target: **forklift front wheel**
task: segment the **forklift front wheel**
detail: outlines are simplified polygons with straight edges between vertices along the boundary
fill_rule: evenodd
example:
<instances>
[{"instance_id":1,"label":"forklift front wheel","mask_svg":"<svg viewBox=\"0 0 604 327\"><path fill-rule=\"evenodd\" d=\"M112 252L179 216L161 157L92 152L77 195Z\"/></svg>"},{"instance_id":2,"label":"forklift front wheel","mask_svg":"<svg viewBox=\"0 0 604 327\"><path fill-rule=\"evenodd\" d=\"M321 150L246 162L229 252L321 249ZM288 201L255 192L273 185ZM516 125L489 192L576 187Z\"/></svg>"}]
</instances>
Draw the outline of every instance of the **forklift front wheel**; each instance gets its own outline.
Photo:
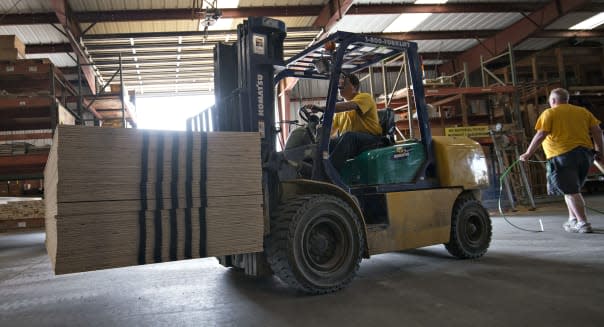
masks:
<instances>
[{"instance_id":1,"label":"forklift front wheel","mask_svg":"<svg viewBox=\"0 0 604 327\"><path fill-rule=\"evenodd\" d=\"M449 253L456 257L463 259L471 259L480 257L486 253L491 240L492 230L492 224L488 213L478 200L468 197L461 197L454 203L451 225L450 241L444 245Z\"/></svg>"},{"instance_id":2,"label":"forklift front wheel","mask_svg":"<svg viewBox=\"0 0 604 327\"><path fill-rule=\"evenodd\" d=\"M271 222L271 233L267 239L266 246L267 258L273 272L283 281L293 287L310 294L322 294L336 291L348 285L356 274L361 260L364 243L360 220L350 206L343 200L331 195L316 194L298 197L281 204Z\"/></svg>"}]
</instances>

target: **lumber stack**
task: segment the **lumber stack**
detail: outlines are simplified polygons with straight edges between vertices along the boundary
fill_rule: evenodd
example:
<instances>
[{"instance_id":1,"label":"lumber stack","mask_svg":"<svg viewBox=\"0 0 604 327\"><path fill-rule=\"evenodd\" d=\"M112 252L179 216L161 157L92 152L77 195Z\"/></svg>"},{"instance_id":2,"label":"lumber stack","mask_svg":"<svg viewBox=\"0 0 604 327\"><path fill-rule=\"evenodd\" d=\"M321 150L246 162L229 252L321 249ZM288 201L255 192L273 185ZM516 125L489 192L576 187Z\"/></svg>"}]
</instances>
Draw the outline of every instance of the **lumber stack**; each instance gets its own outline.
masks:
<instances>
[{"instance_id":1,"label":"lumber stack","mask_svg":"<svg viewBox=\"0 0 604 327\"><path fill-rule=\"evenodd\" d=\"M213 133L149 131L130 129L110 129L76 126L58 126L45 170L46 246L56 274L67 273L185 259L262 251L263 228L260 146L259 133L217 132Z\"/></svg>"},{"instance_id":2,"label":"lumber stack","mask_svg":"<svg viewBox=\"0 0 604 327\"><path fill-rule=\"evenodd\" d=\"M32 229L43 228L44 224L44 204L42 200L21 200L17 201L8 201L4 202L0 201L0 233L8 231L17 230Z\"/></svg>"},{"instance_id":3,"label":"lumber stack","mask_svg":"<svg viewBox=\"0 0 604 327\"><path fill-rule=\"evenodd\" d=\"M0 61L13 61L25 58L25 45L17 36L13 35L0 35Z\"/></svg>"}]
</instances>

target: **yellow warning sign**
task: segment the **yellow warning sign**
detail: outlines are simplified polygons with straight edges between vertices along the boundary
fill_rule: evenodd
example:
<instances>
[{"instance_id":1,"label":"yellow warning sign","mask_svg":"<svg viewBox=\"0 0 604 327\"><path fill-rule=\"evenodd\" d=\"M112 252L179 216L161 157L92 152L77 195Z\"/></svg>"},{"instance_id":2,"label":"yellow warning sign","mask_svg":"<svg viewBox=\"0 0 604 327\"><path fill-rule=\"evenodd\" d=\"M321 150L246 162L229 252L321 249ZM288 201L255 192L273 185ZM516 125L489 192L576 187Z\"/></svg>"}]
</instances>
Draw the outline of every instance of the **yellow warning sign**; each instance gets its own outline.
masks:
<instances>
[{"instance_id":1,"label":"yellow warning sign","mask_svg":"<svg viewBox=\"0 0 604 327\"><path fill-rule=\"evenodd\" d=\"M445 136L456 136L479 137L489 137L489 126L485 125L486 126L477 126L455 127L445 128Z\"/></svg>"}]
</instances>

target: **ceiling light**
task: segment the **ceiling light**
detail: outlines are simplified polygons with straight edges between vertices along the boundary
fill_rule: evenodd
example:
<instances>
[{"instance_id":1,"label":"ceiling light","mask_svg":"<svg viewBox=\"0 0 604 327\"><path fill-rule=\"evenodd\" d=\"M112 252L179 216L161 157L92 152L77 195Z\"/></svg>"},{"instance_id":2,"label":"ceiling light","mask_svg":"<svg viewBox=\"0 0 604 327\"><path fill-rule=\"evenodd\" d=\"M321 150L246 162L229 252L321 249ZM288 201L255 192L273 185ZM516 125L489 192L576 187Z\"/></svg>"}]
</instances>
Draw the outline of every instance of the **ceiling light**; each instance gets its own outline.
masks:
<instances>
[{"instance_id":1,"label":"ceiling light","mask_svg":"<svg viewBox=\"0 0 604 327\"><path fill-rule=\"evenodd\" d=\"M595 28L603 24L604 24L604 12L603 12L589 18L569 28L571 30L590 30Z\"/></svg>"},{"instance_id":2,"label":"ceiling light","mask_svg":"<svg viewBox=\"0 0 604 327\"><path fill-rule=\"evenodd\" d=\"M133 38L129 38L130 44L132 46L134 46L134 39Z\"/></svg>"},{"instance_id":3,"label":"ceiling light","mask_svg":"<svg viewBox=\"0 0 604 327\"><path fill-rule=\"evenodd\" d=\"M431 15L431 13L403 13L389 25L383 32L408 32L412 30L419 25Z\"/></svg>"},{"instance_id":4,"label":"ceiling light","mask_svg":"<svg viewBox=\"0 0 604 327\"><path fill-rule=\"evenodd\" d=\"M132 54L136 54L136 51L133 47L132 50Z\"/></svg>"}]
</instances>

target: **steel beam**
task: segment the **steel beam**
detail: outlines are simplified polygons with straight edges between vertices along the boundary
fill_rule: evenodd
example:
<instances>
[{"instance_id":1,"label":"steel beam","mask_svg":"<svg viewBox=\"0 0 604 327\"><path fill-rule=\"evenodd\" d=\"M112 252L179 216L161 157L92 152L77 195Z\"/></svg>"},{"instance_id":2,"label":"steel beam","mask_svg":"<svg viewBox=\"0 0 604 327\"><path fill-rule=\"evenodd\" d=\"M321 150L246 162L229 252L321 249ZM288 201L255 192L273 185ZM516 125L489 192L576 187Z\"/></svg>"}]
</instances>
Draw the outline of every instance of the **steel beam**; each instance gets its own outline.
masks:
<instances>
[{"instance_id":1,"label":"steel beam","mask_svg":"<svg viewBox=\"0 0 604 327\"><path fill-rule=\"evenodd\" d=\"M313 24L314 27L322 27L325 31L329 31L338 21L344 17L348 11L352 6L354 0L329 0L321 10L317 18Z\"/></svg>"},{"instance_id":2,"label":"steel beam","mask_svg":"<svg viewBox=\"0 0 604 327\"><path fill-rule=\"evenodd\" d=\"M73 49L70 43L55 43L51 44L28 44L26 47L26 54L35 54L56 53L64 53L73 52Z\"/></svg>"},{"instance_id":3,"label":"steel beam","mask_svg":"<svg viewBox=\"0 0 604 327\"><path fill-rule=\"evenodd\" d=\"M168 32L153 32L131 33L100 34L90 34L83 37L86 42L93 40L118 39L128 40L131 38L139 39L140 38L150 38L173 37L198 37L203 40L204 36L211 37L218 37L223 36L228 33L236 33L236 30L214 30L206 32L196 31ZM319 30L318 28L310 27L294 27L287 29L288 37L290 39L292 35L303 34L316 34Z\"/></svg>"},{"instance_id":4,"label":"steel beam","mask_svg":"<svg viewBox=\"0 0 604 327\"><path fill-rule=\"evenodd\" d=\"M75 12L74 15L79 22L104 22L162 20L202 19L206 16L203 11L195 11L189 8L181 8L177 9L138 10L97 11L83 12ZM268 7L264 6L262 7L251 7L229 8L221 9L222 14L221 18L246 18L252 16L289 17L296 16L315 16L321 11L321 6L282 6Z\"/></svg>"},{"instance_id":5,"label":"steel beam","mask_svg":"<svg viewBox=\"0 0 604 327\"><path fill-rule=\"evenodd\" d=\"M96 78L93 69L90 65L90 61L80 46L79 39L82 35L77 21L72 17L70 8L66 0L51 0L51 4L59 21L64 28L67 34L70 43L81 63L87 64L80 67L81 68L89 87L92 93L96 93Z\"/></svg>"},{"instance_id":6,"label":"steel beam","mask_svg":"<svg viewBox=\"0 0 604 327\"><path fill-rule=\"evenodd\" d=\"M42 13L20 14L8 14L4 16L0 21L0 25L22 25L45 24L55 24L60 23L55 13L49 12L51 13Z\"/></svg>"}]
</instances>

